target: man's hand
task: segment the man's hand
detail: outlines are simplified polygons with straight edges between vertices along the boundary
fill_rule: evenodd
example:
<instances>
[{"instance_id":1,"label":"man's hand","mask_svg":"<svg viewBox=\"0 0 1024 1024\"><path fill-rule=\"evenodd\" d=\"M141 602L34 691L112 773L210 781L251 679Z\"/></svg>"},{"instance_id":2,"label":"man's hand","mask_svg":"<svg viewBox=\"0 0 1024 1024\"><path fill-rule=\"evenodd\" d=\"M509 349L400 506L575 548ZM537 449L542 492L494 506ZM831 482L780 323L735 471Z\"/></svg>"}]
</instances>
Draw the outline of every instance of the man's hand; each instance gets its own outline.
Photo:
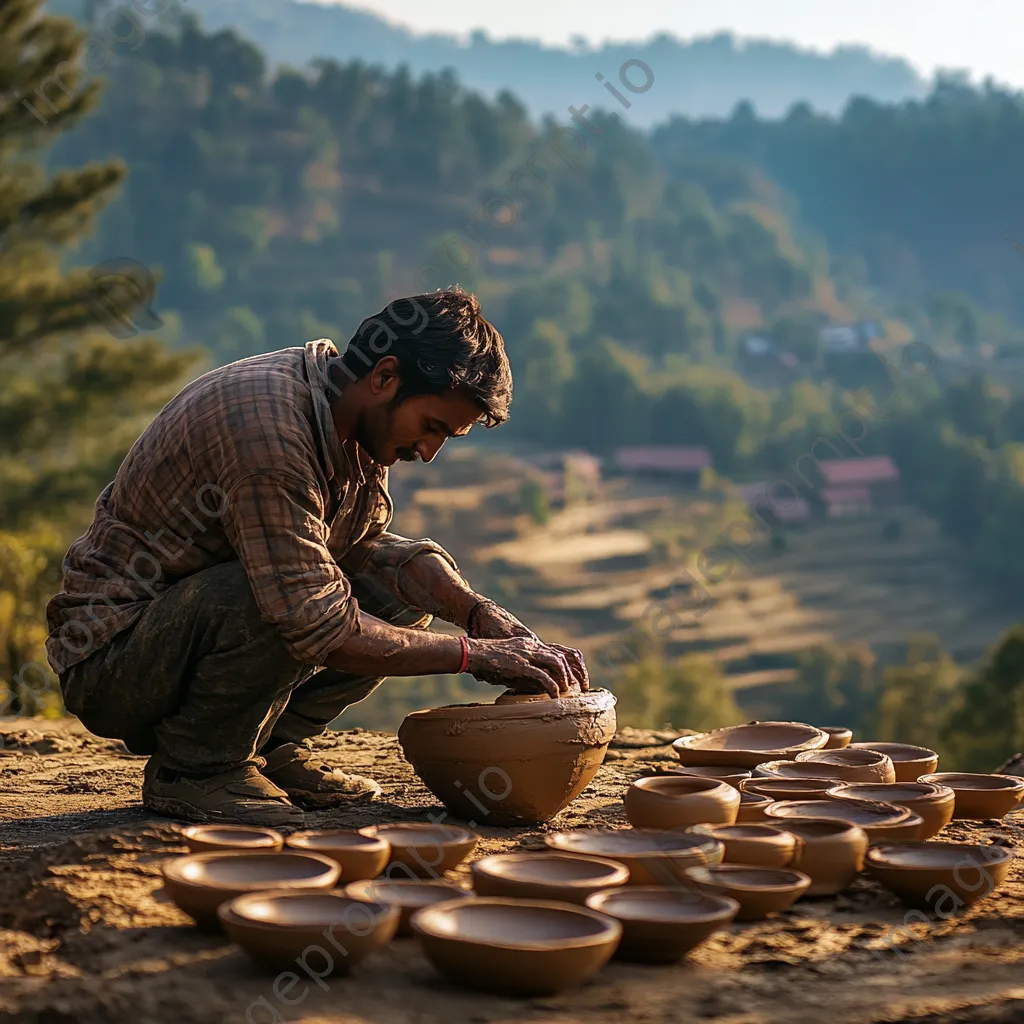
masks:
<instances>
[{"instance_id":1,"label":"man's hand","mask_svg":"<svg viewBox=\"0 0 1024 1024\"><path fill-rule=\"evenodd\" d=\"M511 613L493 601L486 598L473 607L467 625L467 636L474 638L489 639L503 639L515 637L528 638L541 642L535 634ZM579 650L556 644L544 644L549 648L563 656L568 664L572 678L581 691L589 691L589 675L582 654Z\"/></svg>"},{"instance_id":2,"label":"man's hand","mask_svg":"<svg viewBox=\"0 0 1024 1024\"><path fill-rule=\"evenodd\" d=\"M514 637L505 639L474 639L469 641L469 656L467 671L482 681L523 691L534 689L538 686L554 698L569 695L578 688L566 654L532 637Z\"/></svg>"}]
</instances>

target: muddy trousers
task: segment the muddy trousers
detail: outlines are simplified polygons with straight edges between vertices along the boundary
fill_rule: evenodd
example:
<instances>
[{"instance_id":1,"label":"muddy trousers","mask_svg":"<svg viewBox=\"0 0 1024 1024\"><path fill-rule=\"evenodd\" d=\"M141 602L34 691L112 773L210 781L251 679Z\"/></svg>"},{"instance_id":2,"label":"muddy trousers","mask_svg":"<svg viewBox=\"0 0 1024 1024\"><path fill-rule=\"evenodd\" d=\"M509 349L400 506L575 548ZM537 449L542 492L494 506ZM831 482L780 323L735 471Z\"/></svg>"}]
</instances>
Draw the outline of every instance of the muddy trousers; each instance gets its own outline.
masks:
<instances>
[{"instance_id":1,"label":"muddy trousers","mask_svg":"<svg viewBox=\"0 0 1024 1024\"><path fill-rule=\"evenodd\" d=\"M132 754L157 754L170 769L208 775L251 761L263 747L317 736L349 706L365 698L383 680L316 668L295 661L273 626L263 621L240 562L219 565L187 577L153 600L134 625L116 636L111 643L60 676L65 705L95 735L123 740ZM404 604L368 577L352 579L352 590L362 609L396 625L424 628L432 621L428 614Z\"/></svg>"}]
</instances>

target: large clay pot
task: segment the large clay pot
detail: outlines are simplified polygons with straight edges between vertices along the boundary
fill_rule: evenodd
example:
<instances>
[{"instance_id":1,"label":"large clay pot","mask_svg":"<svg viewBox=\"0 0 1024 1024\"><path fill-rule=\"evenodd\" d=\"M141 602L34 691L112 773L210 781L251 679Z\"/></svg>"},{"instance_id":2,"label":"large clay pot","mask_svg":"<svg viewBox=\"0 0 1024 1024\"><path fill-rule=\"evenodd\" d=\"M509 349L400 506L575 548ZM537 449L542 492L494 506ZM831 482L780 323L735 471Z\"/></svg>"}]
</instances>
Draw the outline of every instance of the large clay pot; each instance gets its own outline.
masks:
<instances>
[{"instance_id":1,"label":"large clay pot","mask_svg":"<svg viewBox=\"0 0 1024 1024\"><path fill-rule=\"evenodd\" d=\"M624 801L626 817L635 828L658 829L670 829L702 824L734 824L740 803L740 792L722 781L680 775L638 778L628 789Z\"/></svg>"},{"instance_id":2,"label":"large clay pot","mask_svg":"<svg viewBox=\"0 0 1024 1024\"><path fill-rule=\"evenodd\" d=\"M954 791L947 786L925 783L896 782L891 784L860 783L839 785L829 791L829 795L836 798L879 800L905 807L922 818L924 823L919 839L931 839L951 820L954 810Z\"/></svg>"},{"instance_id":3,"label":"large clay pot","mask_svg":"<svg viewBox=\"0 0 1024 1024\"><path fill-rule=\"evenodd\" d=\"M597 773L616 728L615 697L608 691L596 690L581 695L557 699L513 701L509 703L458 705L415 712L405 718L397 736L405 755L425 785L453 812L475 824L545 823L580 794Z\"/></svg>"},{"instance_id":4,"label":"large clay pot","mask_svg":"<svg viewBox=\"0 0 1024 1024\"><path fill-rule=\"evenodd\" d=\"M674 741L672 745L681 763L686 766L731 765L753 768L766 760L794 758L798 752L823 748L828 739L827 733L803 723L783 722L754 722L716 730L707 733L684 736Z\"/></svg>"},{"instance_id":5,"label":"large clay pot","mask_svg":"<svg viewBox=\"0 0 1024 1024\"><path fill-rule=\"evenodd\" d=\"M785 819L784 827L801 841L790 867L800 870L811 878L812 884L806 893L810 896L829 896L845 890L863 868L864 858L869 845L867 834L858 826L842 820L808 819Z\"/></svg>"}]
</instances>

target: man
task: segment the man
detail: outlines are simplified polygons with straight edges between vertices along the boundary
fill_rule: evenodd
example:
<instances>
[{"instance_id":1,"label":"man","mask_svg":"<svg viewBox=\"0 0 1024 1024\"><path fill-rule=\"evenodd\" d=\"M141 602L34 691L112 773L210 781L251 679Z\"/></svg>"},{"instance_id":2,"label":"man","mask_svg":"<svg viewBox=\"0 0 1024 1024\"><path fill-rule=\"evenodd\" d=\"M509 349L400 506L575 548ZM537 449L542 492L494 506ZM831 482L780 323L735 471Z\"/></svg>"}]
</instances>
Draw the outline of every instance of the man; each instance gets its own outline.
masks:
<instances>
[{"instance_id":1,"label":"man","mask_svg":"<svg viewBox=\"0 0 1024 1024\"><path fill-rule=\"evenodd\" d=\"M476 422L493 427L507 420L513 384L501 337L469 293L447 291L399 299L362 324L342 357L327 339L253 357L211 371L185 387L144 431L97 502L93 524L69 549L63 565L63 590L48 603L48 657L60 679L66 707L96 734L122 739L133 753L148 755L142 801L154 811L190 820L297 826L305 809L374 798L381 790L375 781L333 770L313 757L310 742L349 705L366 697L385 677L466 671L493 684L543 688L554 695L589 685L580 652L542 642L510 613L471 590L448 553L430 540L410 541L387 531L394 510L387 490L387 468L397 461L431 461L448 438L465 436ZM425 630L433 615L466 629L468 639Z\"/></svg>"}]
</instances>

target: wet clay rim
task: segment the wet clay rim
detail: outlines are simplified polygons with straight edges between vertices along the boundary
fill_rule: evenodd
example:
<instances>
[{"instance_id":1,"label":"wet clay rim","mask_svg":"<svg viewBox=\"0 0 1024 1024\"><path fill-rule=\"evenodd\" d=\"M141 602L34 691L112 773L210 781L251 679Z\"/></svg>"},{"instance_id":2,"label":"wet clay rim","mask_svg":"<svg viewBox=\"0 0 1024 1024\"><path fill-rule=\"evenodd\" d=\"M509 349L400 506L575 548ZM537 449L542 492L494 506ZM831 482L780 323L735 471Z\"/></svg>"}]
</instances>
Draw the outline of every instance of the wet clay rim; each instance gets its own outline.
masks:
<instances>
[{"instance_id":1,"label":"wet clay rim","mask_svg":"<svg viewBox=\"0 0 1024 1024\"><path fill-rule=\"evenodd\" d=\"M584 827L546 834L542 839L546 847L558 853L607 859L613 861L623 857L646 859L659 856L672 857L701 854L706 857L715 854L719 842L710 837L689 832L641 828L619 829L607 827ZM649 840L651 846L617 850L613 853L600 853L573 847L573 841L577 839L585 842L591 839L598 841L608 837L622 838L628 842L630 837L637 837L641 840ZM657 845L659 838L667 844L663 847Z\"/></svg>"},{"instance_id":2,"label":"wet clay rim","mask_svg":"<svg viewBox=\"0 0 1024 1024\"><path fill-rule=\"evenodd\" d=\"M819 750L803 751L794 758L795 763L825 764L840 767L868 767L883 764L892 760L883 752L872 749L847 747Z\"/></svg>"},{"instance_id":3,"label":"wet clay rim","mask_svg":"<svg viewBox=\"0 0 1024 1024\"><path fill-rule=\"evenodd\" d=\"M555 951L604 945L614 938L621 937L622 926L613 918L584 906L553 901L499 897L473 897L434 904L416 911L411 918L411 927L416 934L449 941L455 941L472 946L498 950ZM475 906L518 908L526 907L557 912L561 914L585 917L601 926L594 934L566 939L541 939L529 941L491 941L469 938L457 931L442 931L431 928L431 918Z\"/></svg>"},{"instance_id":4,"label":"wet clay rim","mask_svg":"<svg viewBox=\"0 0 1024 1024\"><path fill-rule=\"evenodd\" d=\"M239 885L250 885L251 881L237 878L219 881L208 879L198 880L185 877L182 872L192 863L206 863L221 859L236 863L251 862L258 858L296 858L314 862L325 869L325 874L334 874L334 879L327 886L334 884L341 872L335 861L316 853L280 850L276 851L224 851L214 851L177 857L172 859L161 866L162 875L180 885L201 890L236 890ZM298 879L298 887L316 888L316 877ZM287 880L282 878L278 880L281 884Z\"/></svg>"},{"instance_id":5,"label":"wet clay rim","mask_svg":"<svg viewBox=\"0 0 1024 1024\"><path fill-rule=\"evenodd\" d=\"M913 816L913 812L903 806L882 801L868 800L856 798L828 798L823 800L779 801L772 807L765 810L768 815L784 820L788 818L829 818L848 821L862 827L866 824L870 828L881 825L902 824L909 818ZM821 804L836 812L832 814L823 813L816 816L813 811L802 814L787 812L784 808L788 805L810 803ZM846 805L855 805L850 811L856 809L881 815L888 815L868 822L861 822L842 817L842 811Z\"/></svg>"},{"instance_id":6,"label":"wet clay rim","mask_svg":"<svg viewBox=\"0 0 1024 1024\"><path fill-rule=\"evenodd\" d=\"M478 842L480 838L478 834L460 826L422 822L389 822L366 826L357 830L360 835L366 838L388 843L394 851L400 851L428 843L439 841L442 846L449 846L471 841ZM378 833L389 829L408 829L415 833L408 842L404 839L390 840Z\"/></svg>"},{"instance_id":7,"label":"wet clay rim","mask_svg":"<svg viewBox=\"0 0 1024 1024\"><path fill-rule=\"evenodd\" d=\"M910 762L918 760L928 760L939 756L935 750L913 744L890 741L869 742L861 741L856 743L852 743L845 749L855 749L870 750L885 754L895 762ZM911 754L914 756L898 756L902 754Z\"/></svg>"},{"instance_id":8,"label":"wet clay rim","mask_svg":"<svg viewBox=\"0 0 1024 1024\"><path fill-rule=\"evenodd\" d=\"M615 706L616 698L609 690L597 689L582 694L559 698L520 701L500 704L491 703L485 704L476 703L449 705L412 712L405 718L405 722L437 721L447 719L469 721L521 720L560 719L569 715L596 714L609 710Z\"/></svg>"},{"instance_id":9,"label":"wet clay rim","mask_svg":"<svg viewBox=\"0 0 1024 1024\"><path fill-rule=\"evenodd\" d=\"M294 833L285 839L285 846L290 849L315 852L319 850L355 851L359 853L381 853L390 847L388 841L379 837L365 835L361 830L333 829L311 829ZM331 843L333 838L340 838L341 842Z\"/></svg>"},{"instance_id":10,"label":"wet clay rim","mask_svg":"<svg viewBox=\"0 0 1024 1024\"><path fill-rule=\"evenodd\" d=\"M837 780L837 784L827 791L827 795L835 799L855 799L880 800L902 806L901 801L912 800L916 803L944 801L954 797L954 789L943 784L920 782L897 782L893 783L871 782L845 782ZM888 799L858 796L856 792L843 792L851 790L910 790L899 796L890 791ZM920 791L913 788L920 787Z\"/></svg>"}]
</instances>

